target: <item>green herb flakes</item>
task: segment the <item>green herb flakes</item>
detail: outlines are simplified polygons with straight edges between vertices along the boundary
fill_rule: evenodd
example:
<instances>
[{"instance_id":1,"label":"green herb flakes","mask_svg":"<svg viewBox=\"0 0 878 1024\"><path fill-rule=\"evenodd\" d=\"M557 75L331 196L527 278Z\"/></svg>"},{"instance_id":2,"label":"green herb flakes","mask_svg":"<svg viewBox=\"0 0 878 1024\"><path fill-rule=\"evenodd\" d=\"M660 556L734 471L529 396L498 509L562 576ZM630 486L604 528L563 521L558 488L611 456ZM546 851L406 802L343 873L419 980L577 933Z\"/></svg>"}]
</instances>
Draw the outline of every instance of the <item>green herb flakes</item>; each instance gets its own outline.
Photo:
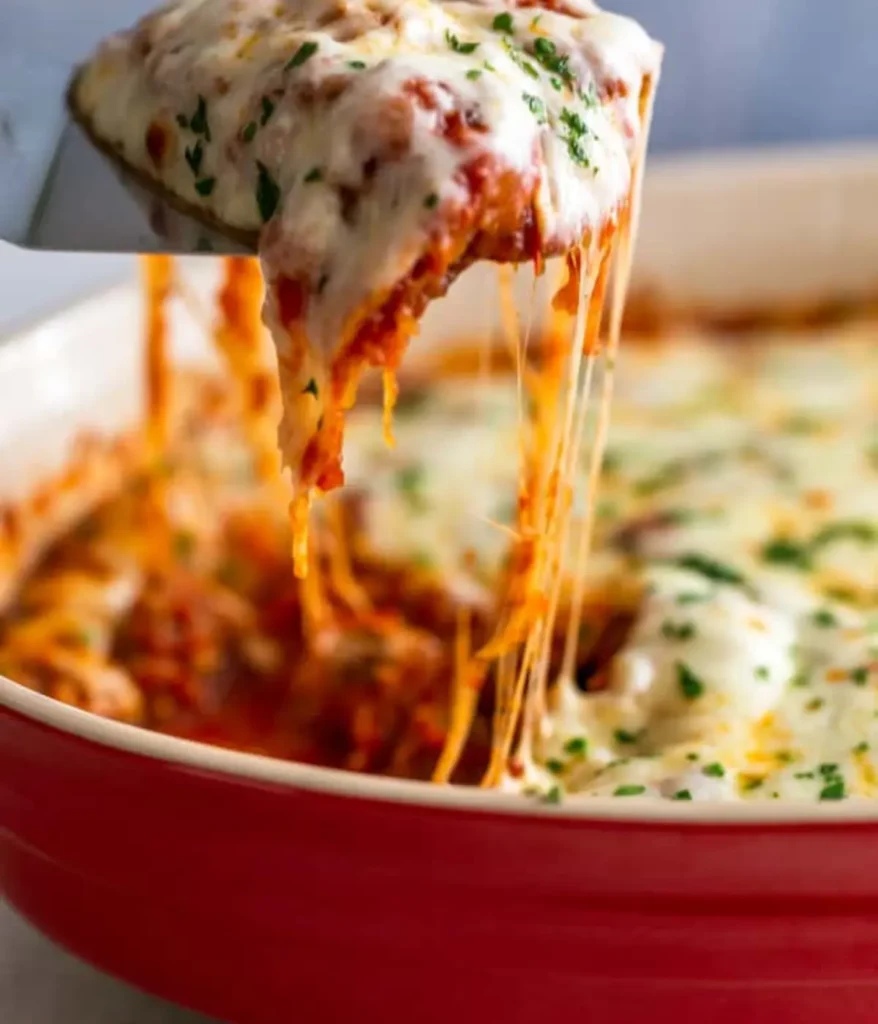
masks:
<instances>
[{"instance_id":1,"label":"green herb flakes","mask_svg":"<svg viewBox=\"0 0 878 1024\"><path fill-rule=\"evenodd\" d=\"M512 34L514 31L514 24L512 16L509 12L503 12L495 16L492 23L492 29L497 32Z\"/></svg>"},{"instance_id":2,"label":"green herb flakes","mask_svg":"<svg viewBox=\"0 0 878 1024\"><path fill-rule=\"evenodd\" d=\"M541 35L534 40L534 55L537 60L546 70L555 74L568 84L572 83L572 74L569 68L569 58L558 54L555 43Z\"/></svg>"},{"instance_id":3,"label":"green herb flakes","mask_svg":"<svg viewBox=\"0 0 878 1024\"><path fill-rule=\"evenodd\" d=\"M256 191L256 200L262 221L267 222L275 213L280 201L280 188L264 164L257 160L257 167L258 173Z\"/></svg>"},{"instance_id":4,"label":"green herb flakes","mask_svg":"<svg viewBox=\"0 0 878 1024\"><path fill-rule=\"evenodd\" d=\"M559 775L563 773L565 767L563 762L558 759L550 758L545 761L545 768L551 773L555 775Z\"/></svg>"},{"instance_id":5,"label":"green herb flakes","mask_svg":"<svg viewBox=\"0 0 878 1024\"><path fill-rule=\"evenodd\" d=\"M200 140L192 147L185 147L184 154L187 163L194 176L198 175L201 167L204 153L202 142Z\"/></svg>"},{"instance_id":6,"label":"green herb flakes","mask_svg":"<svg viewBox=\"0 0 878 1024\"><path fill-rule=\"evenodd\" d=\"M430 209L436 208L439 202L439 195L434 192L427 195L424 199L423 204L425 208Z\"/></svg>"},{"instance_id":7,"label":"green herb flakes","mask_svg":"<svg viewBox=\"0 0 878 1024\"><path fill-rule=\"evenodd\" d=\"M667 619L662 625L661 630L662 636L666 639L676 641L684 641L692 639L696 634L696 629L693 623L689 622L675 623Z\"/></svg>"},{"instance_id":8,"label":"green herb flakes","mask_svg":"<svg viewBox=\"0 0 878 1024\"><path fill-rule=\"evenodd\" d=\"M713 762L702 767L702 772L705 776L717 778L721 778L726 775L726 771L723 765L718 762Z\"/></svg>"},{"instance_id":9,"label":"green herb flakes","mask_svg":"<svg viewBox=\"0 0 878 1024\"><path fill-rule=\"evenodd\" d=\"M563 748L565 754L569 757L584 757L587 752L588 746L587 738L581 736L570 738L565 744Z\"/></svg>"},{"instance_id":10,"label":"green herb flakes","mask_svg":"<svg viewBox=\"0 0 878 1024\"><path fill-rule=\"evenodd\" d=\"M319 391L316 379L312 377L302 390L302 394L312 394L315 398L319 397Z\"/></svg>"},{"instance_id":11,"label":"green herb flakes","mask_svg":"<svg viewBox=\"0 0 878 1024\"><path fill-rule=\"evenodd\" d=\"M425 472L422 465L413 464L399 469L395 476L396 488L405 497L408 504L414 511L421 511L424 506L424 491Z\"/></svg>"},{"instance_id":12,"label":"green herb flakes","mask_svg":"<svg viewBox=\"0 0 878 1024\"><path fill-rule=\"evenodd\" d=\"M674 564L681 568L701 575L714 582L741 585L745 582L744 577L735 569L710 557L696 553L687 553L675 559Z\"/></svg>"},{"instance_id":13,"label":"green herb flakes","mask_svg":"<svg viewBox=\"0 0 878 1024\"><path fill-rule=\"evenodd\" d=\"M367 65L365 62L358 60L347 61L348 67L354 70L362 70L366 69Z\"/></svg>"},{"instance_id":14,"label":"green herb flakes","mask_svg":"<svg viewBox=\"0 0 878 1024\"><path fill-rule=\"evenodd\" d=\"M692 795L690 791L686 789L683 789L678 791L673 795L672 799L676 801L692 801Z\"/></svg>"},{"instance_id":15,"label":"green herb flakes","mask_svg":"<svg viewBox=\"0 0 878 1024\"><path fill-rule=\"evenodd\" d=\"M761 551L761 559L769 564L785 566L799 570L806 571L811 568L811 558L806 546L787 538L775 538L764 545Z\"/></svg>"},{"instance_id":16,"label":"green herb flakes","mask_svg":"<svg viewBox=\"0 0 878 1024\"><path fill-rule=\"evenodd\" d=\"M832 628L838 626L838 621L834 613L827 609L821 609L813 613L812 620L815 625L821 628Z\"/></svg>"},{"instance_id":17,"label":"green herb flakes","mask_svg":"<svg viewBox=\"0 0 878 1024\"><path fill-rule=\"evenodd\" d=\"M202 179L196 182L195 187L196 190L201 196L206 197L212 194L217 180L213 177Z\"/></svg>"},{"instance_id":18,"label":"green herb flakes","mask_svg":"<svg viewBox=\"0 0 878 1024\"><path fill-rule=\"evenodd\" d=\"M676 662L677 681L680 691L685 699L691 701L699 698L703 695L705 688L701 679L683 662Z\"/></svg>"},{"instance_id":19,"label":"green herb flakes","mask_svg":"<svg viewBox=\"0 0 878 1024\"><path fill-rule=\"evenodd\" d=\"M869 667L865 666L859 666L853 669L850 674L850 677L853 683L858 686L864 686L868 683Z\"/></svg>"},{"instance_id":20,"label":"green herb flakes","mask_svg":"<svg viewBox=\"0 0 878 1024\"><path fill-rule=\"evenodd\" d=\"M466 72L466 77L468 80L475 81L479 79L482 75L482 71L479 69L472 69Z\"/></svg>"},{"instance_id":21,"label":"green herb flakes","mask_svg":"<svg viewBox=\"0 0 878 1024\"><path fill-rule=\"evenodd\" d=\"M310 40L303 43L289 60L285 66L285 70L289 70L300 67L313 57L318 50L318 43Z\"/></svg>"},{"instance_id":22,"label":"green herb flakes","mask_svg":"<svg viewBox=\"0 0 878 1024\"><path fill-rule=\"evenodd\" d=\"M526 105L536 120L538 124L544 124L548 122L548 117L545 105L541 99L534 95L523 91L522 98Z\"/></svg>"},{"instance_id":23,"label":"green herb flakes","mask_svg":"<svg viewBox=\"0 0 878 1024\"><path fill-rule=\"evenodd\" d=\"M625 745L638 743L642 735L642 732L631 732L622 728L615 730L614 737L617 743Z\"/></svg>"},{"instance_id":24,"label":"green herb flakes","mask_svg":"<svg viewBox=\"0 0 878 1024\"><path fill-rule=\"evenodd\" d=\"M323 173L319 167L312 167L305 175L303 179L304 183L313 183L321 181L323 178Z\"/></svg>"},{"instance_id":25,"label":"green herb flakes","mask_svg":"<svg viewBox=\"0 0 878 1024\"><path fill-rule=\"evenodd\" d=\"M251 121L242 129L241 136L242 140L246 143L251 142L255 136L257 129L257 125L255 121Z\"/></svg>"},{"instance_id":26,"label":"green herb flakes","mask_svg":"<svg viewBox=\"0 0 878 1024\"><path fill-rule=\"evenodd\" d=\"M260 124L264 127L271 117L275 109L275 103L268 97L263 95L261 102L261 111Z\"/></svg>"},{"instance_id":27,"label":"green herb flakes","mask_svg":"<svg viewBox=\"0 0 878 1024\"><path fill-rule=\"evenodd\" d=\"M625 784L617 787L614 791L613 796L618 797L628 797L641 795L646 792L646 787L642 785L632 784Z\"/></svg>"},{"instance_id":28,"label":"green herb flakes","mask_svg":"<svg viewBox=\"0 0 878 1024\"><path fill-rule=\"evenodd\" d=\"M480 44L473 42L462 42L450 30L446 30L445 34L445 38L448 45L454 52L465 55L474 53Z\"/></svg>"},{"instance_id":29,"label":"green herb flakes","mask_svg":"<svg viewBox=\"0 0 878 1024\"><path fill-rule=\"evenodd\" d=\"M211 134L208 119L206 102L203 96L199 94L196 110L189 120L189 127L192 132L197 135L202 135L206 141L211 142Z\"/></svg>"},{"instance_id":30,"label":"green herb flakes","mask_svg":"<svg viewBox=\"0 0 878 1024\"><path fill-rule=\"evenodd\" d=\"M834 778L821 789L819 796L819 801L835 801L844 799L846 796L845 781L841 778Z\"/></svg>"}]
</instances>

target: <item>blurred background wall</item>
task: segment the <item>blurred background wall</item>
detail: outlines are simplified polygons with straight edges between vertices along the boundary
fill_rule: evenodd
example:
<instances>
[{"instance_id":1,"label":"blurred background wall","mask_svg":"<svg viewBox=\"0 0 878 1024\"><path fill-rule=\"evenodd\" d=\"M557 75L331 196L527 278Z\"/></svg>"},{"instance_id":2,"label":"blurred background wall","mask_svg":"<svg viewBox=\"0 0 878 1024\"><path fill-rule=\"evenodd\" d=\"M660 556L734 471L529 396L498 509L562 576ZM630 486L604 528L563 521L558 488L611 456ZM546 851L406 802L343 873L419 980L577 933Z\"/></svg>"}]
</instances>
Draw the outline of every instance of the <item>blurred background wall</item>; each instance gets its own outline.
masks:
<instances>
[{"instance_id":1,"label":"blurred background wall","mask_svg":"<svg viewBox=\"0 0 878 1024\"><path fill-rule=\"evenodd\" d=\"M656 110L653 138L654 154L696 149L780 143L878 139L878 0L604 0L605 6L638 19L668 48ZM0 0L0 113L37 92L46 69L65 69L84 55L101 35L130 22L158 0ZM130 269L130 260L116 257L80 257L22 253L0 243L0 333L64 302L86 288L98 286Z\"/></svg>"}]
</instances>

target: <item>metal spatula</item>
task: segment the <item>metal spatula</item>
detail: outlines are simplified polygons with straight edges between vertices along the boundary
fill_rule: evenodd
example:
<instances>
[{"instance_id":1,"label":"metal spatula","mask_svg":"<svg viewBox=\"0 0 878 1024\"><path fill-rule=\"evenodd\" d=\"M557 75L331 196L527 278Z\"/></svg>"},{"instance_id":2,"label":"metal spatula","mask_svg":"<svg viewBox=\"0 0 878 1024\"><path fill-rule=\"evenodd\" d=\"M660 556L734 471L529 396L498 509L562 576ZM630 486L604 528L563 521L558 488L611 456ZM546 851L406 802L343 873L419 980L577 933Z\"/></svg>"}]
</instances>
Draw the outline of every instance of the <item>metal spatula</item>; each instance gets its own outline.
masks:
<instances>
[{"instance_id":1,"label":"metal spatula","mask_svg":"<svg viewBox=\"0 0 878 1024\"><path fill-rule=\"evenodd\" d=\"M3 75L0 81L0 239L28 248L62 251L142 253L158 252L185 253L197 252L238 253L245 251L238 243L192 220L127 178L93 147L81 129L69 120L63 96L73 67L64 63L42 62L20 55L11 64L8 53L3 55Z\"/></svg>"}]
</instances>

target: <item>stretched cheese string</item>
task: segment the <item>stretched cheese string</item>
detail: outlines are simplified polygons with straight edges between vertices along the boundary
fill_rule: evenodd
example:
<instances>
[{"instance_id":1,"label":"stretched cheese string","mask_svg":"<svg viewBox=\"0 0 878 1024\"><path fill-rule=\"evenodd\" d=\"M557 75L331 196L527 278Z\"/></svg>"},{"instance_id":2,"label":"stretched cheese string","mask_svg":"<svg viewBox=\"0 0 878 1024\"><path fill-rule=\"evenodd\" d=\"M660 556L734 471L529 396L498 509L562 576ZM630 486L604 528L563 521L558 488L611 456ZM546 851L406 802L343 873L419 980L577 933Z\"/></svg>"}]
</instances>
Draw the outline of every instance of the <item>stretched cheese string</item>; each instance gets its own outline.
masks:
<instances>
[{"instance_id":1,"label":"stretched cheese string","mask_svg":"<svg viewBox=\"0 0 878 1024\"><path fill-rule=\"evenodd\" d=\"M510 709L500 735L493 738L491 759L482 785L496 785L503 771L523 711L519 742L519 757L529 758L535 730L544 713L549 659L563 576L562 564L569 525L575 469L587 420L588 396L602 311L609 254L603 246L597 273L580 292L574 341L569 350L562 425L560 434L555 420L552 427L553 441L548 450L554 455L537 466L536 513L537 535L542 541L536 546L528 572L533 574L526 587L542 598L549 589L548 606L541 610L534 601L523 606L530 616ZM572 672L585 587L585 570L597 495L597 485L605 447L612 399L612 371L619 340L641 201L644 160L652 114L653 83L646 77L641 91L640 104L642 132L637 154L632 164L632 180L628 201L621 213L616 238L606 239L616 257L607 363L589 475L585 521L578 540L573 595L563 665ZM582 315L586 308L588 325L584 344L580 344ZM581 356L585 354L588 363L580 389ZM586 265L585 250L580 249L580 265ZM542 377L551 384L552 376L545 368Z\"/></svg>"},{"instance_id":2,"label":"stretched cheese string","mask_svg":"<svg viewBox=\"0 0 878 1024\"><path fill-rule=\"evenodd\" d=\"M258 261L254 258L228 257L223 260L223 276L217 298L220 315L214 330L214 342L229 371L237 390L245 431L254 457L257 475L263 481L277 486L280 482L280 459L277 444L274 417L278 395L273 375L268 373L261 315L263 283Z\"/></svg>"},{"instance_id":3,"label":"stretched cheese string","mask_svg":"<svg viewBox=\"0 0 878 1024\"><path fill-rule=\"evenodd\" d=\"M167 305L175 283L175 271L172 258L166 255L149 255L141 258L141 270L145 294L145 363L147 422L147 436L151 456L156 459L162 456L166 448L168 437L170 410L170 371L168 333Z\"/></svg>"},{"instance_id":4,"label":"stretched cheese string","mask_svg":"<svg viewBox=\"0 0 878 1024\"><path fill-rule=\"evenodd\" d=\"M639 226L646 152L651 127L654 99L654 84L648 76L644 81L640 97L640 115L642 131L632 170L632 185L629 201L624 211L615 260L611 299L609 328L604 363L604 376L595 439L593 444L587 482L588 498L585 517L576 546L573 576L573 589L560 676L562 685L569 684L573 677L584 599L587 564L594 524L597 491L605 452L612 401L615 365L621 337L624 311L630 281L634 247Z\"/></svg>"}]
</instances>

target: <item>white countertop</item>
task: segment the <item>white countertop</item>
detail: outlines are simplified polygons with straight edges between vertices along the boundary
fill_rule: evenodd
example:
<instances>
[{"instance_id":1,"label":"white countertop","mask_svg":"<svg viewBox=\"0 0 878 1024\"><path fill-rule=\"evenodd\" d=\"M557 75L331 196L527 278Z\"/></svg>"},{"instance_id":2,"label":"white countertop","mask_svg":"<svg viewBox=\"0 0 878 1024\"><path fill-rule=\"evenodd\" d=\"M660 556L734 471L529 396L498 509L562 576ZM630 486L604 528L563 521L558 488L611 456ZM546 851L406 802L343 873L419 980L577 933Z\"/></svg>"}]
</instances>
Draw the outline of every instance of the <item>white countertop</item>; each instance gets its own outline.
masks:
<instances>
[{"instance_id":1,"label":"white countertop","mask_svg":"<svg viewBox=\"0 0 878 1024\"><path fill-rule=\"evenodd\" d=\"M207 1018L177 1008L139 992L100 973L54 946L7 906L0 904L0 1020L14 1024L209 1024Z\"/></svg>"}]
</instances>

